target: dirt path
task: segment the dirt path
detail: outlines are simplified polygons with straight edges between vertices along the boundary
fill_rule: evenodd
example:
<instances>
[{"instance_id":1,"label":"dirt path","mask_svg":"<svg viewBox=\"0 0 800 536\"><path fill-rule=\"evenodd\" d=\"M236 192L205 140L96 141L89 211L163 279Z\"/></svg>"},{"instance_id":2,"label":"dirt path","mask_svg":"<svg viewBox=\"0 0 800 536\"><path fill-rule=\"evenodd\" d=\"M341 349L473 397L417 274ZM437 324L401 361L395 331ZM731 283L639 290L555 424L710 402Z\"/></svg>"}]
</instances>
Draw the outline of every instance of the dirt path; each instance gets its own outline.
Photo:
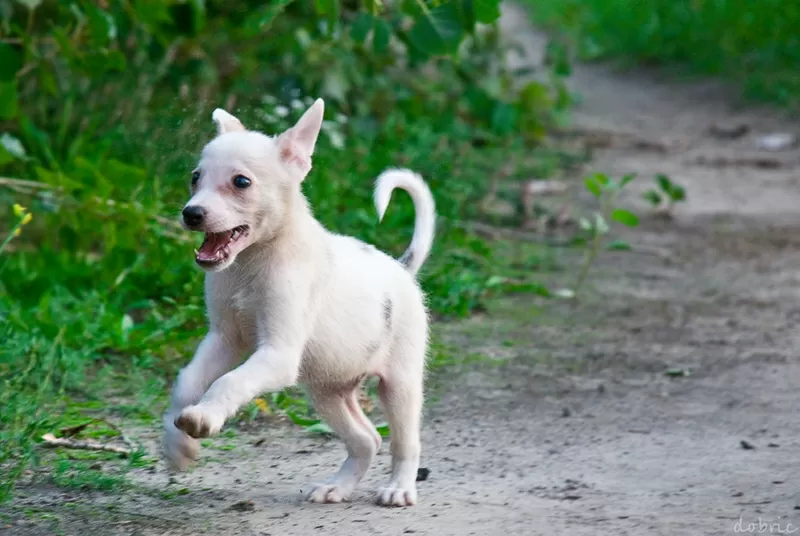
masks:
<instances>
[{"instance_id":1,"label":"dirt path","mask_svg":"<svg viewBox=\"0 0 800 536\"><path fill-rule=\"evenodd\" d=\"M335 470L345 454L340 442L315 439L299 431L277 427L237 440L233 451L204 451L205 461L193 474L175 477L170 498L137 496L121 506L97 495L72 506L74 513L60 530L66 534L153 534L305 535L310 534L544 535L653 534L676 535L728 535L743 531L800 533L800 363L794 350L800 342L800 191L796 182L800 152L793 150L775 155L751 150L755 134L798 129L767 110L733 110L724 91L713 85L677 85L645 74L619 75L604 67L579 67L572 82L585 99L575 118L579 127L668 143L656 151L624 141L598 152L591 168L615 174L638 172L643 179L623 202L645 212L637 194L654 173L664 173L687 187L689 199L668 223L651 217L627 237L638 251L606 257L581 307L556 304L541 316L520 299L498 303L485 318L443 328L449 340L505 358L503 364L458 375L425 418L423 465L431 469L430 479L420 484L420 506L392 511L372 505L372 491L387 477L389 456L385 445L372 472L350 505L305 504L300 493L306 483ZM19 501L40 508L60 508L76 494L29 490ZM748 124L752 133L734 141L716 139L706 131L711 124ZM518 36L527 31L526 16L511 6L503 23ZM149 484L166 484L168 476L160 469L136 477ZM14 525L14 534L51 534L43 525ZM689 377L669 378L663 372L672 366L691 370ZM541 44L530 32L525 42L532 50Z\"/></svg>"}]
</instances>

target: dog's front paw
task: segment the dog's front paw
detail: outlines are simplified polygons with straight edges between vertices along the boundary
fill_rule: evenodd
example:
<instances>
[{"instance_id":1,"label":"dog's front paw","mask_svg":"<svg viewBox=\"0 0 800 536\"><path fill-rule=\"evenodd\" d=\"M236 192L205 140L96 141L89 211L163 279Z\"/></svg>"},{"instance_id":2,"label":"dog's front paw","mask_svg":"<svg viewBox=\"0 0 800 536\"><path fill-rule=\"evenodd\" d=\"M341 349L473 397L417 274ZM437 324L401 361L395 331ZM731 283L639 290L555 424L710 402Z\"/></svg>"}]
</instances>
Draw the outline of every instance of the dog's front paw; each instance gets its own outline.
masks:
<instances>
[{"instance_id":1,"label":"dog's front paw","mask_svg":"<svg viewBox=\"0 0 800 536\"><path fill-rule=\"evenodd\" d=\"M312 490L307 496L307 501L315 503L339 503L347 501L352 490L349 490L342 486L334 484L316 484Z\"/></svg>"},{"instance_id":2,"label":"dog's front paw","mask_svg":"<svg viewBox=\"0 0 800 536\"><path fill-rule=\"evenodd\" d=\"M217 412L211 411L206 407L196 405L184 408L174 422L175 426L193 438L205 438L217 434L224 424L224 416Z\"/></svg>"},{"instance_id":3,"label":"dog's front paw","mask_svg":"<svg viewBox=\"0 0 800 536\"><path fill-rule=\"evenodd\" d=\"M397 487L390 485L379 490L377 500L378 504L385 506L393 506L402 507L415 505L417 501L417 493L415 485L404 487Z\"/></svg>"},{"instance_id":4,"label":"dog's front paw","mask_svg":"<svg viewBox=\"0 0 800 536\"><path fill-rule=\"evenodd\" d=\"M166 423L163 444L165 457L169 465L173 470L182 471L186 471L199 457L200 444L198 440L191 437L181 430L175 427L171 418L170 422Z\"/></svg>"}]
</instances>

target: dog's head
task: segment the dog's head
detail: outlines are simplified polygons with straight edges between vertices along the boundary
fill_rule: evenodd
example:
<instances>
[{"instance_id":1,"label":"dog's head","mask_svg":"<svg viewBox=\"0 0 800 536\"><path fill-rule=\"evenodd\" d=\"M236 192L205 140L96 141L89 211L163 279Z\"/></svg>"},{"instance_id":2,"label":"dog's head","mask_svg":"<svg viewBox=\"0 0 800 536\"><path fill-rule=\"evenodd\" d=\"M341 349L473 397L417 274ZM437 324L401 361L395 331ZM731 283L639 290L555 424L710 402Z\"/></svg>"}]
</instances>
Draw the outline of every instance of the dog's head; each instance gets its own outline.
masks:
<instances>
[{"instance_id":1,"label":"dog's head","mask_svg":"<svg viewBox=\"0 0 800 536\"><path fill-rule=\"evenodd\" d=\"M205 233L205 240L196 253L196 263L207 271L221 271L233 263L237 255L253 243L274 238L290 217L295 197L300 191L299 185L311 169L311 158L321 127L324 109L323 101L319 98L305 113L294 127L275 137L270 137L258 132L248 131L238 119L222 109L215 110L212 117L217 126L218 135L203 149L198 167L191 174L191 198L182 211L182 223L187 229Z\"/></svg>"}]
</instances>

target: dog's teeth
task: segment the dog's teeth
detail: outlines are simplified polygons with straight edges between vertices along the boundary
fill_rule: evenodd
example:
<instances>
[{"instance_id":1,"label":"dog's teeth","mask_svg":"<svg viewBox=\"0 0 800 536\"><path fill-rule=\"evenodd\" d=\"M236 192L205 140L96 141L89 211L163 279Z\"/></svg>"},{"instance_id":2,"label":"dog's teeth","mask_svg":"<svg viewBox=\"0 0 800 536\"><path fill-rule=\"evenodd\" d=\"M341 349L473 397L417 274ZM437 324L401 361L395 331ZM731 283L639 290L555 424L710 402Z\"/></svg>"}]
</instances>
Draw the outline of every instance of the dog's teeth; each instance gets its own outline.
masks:
<instances>
[{"instance_id":1,"label":"dog's teeth","mask_svg":"<svg viewBox=\"0 0 800 536\"><path fill-rule=\"evenodd\" d=\"M195 248L194 251L195 256L197 256L199 253L199 249L197 248Z\"/></svg>"}]
</instances>

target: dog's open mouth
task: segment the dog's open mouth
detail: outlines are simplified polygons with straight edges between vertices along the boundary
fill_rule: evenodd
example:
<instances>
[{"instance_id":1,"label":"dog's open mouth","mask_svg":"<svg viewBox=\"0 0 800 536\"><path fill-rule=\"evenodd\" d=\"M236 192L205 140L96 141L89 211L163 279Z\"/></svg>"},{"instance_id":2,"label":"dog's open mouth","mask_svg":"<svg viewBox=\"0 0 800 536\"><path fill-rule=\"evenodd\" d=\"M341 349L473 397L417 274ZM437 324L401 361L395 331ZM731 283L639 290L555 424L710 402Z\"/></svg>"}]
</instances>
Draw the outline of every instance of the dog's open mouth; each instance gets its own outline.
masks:
<instances>
[{"instance_id":1,"label":"dog's open mouth","mask_svg":"<svg viewBox=\"0 0 800 536\"><path fill-rule=\"evenodd\" d=\"M212 266L220 263L227 259L231 253L232 246L249 234L249 228L246 224L227 231L216 233L206 233L204 241L198 250L196 250L196 262L203 266Z\"/></svg>"}]
</instances>

